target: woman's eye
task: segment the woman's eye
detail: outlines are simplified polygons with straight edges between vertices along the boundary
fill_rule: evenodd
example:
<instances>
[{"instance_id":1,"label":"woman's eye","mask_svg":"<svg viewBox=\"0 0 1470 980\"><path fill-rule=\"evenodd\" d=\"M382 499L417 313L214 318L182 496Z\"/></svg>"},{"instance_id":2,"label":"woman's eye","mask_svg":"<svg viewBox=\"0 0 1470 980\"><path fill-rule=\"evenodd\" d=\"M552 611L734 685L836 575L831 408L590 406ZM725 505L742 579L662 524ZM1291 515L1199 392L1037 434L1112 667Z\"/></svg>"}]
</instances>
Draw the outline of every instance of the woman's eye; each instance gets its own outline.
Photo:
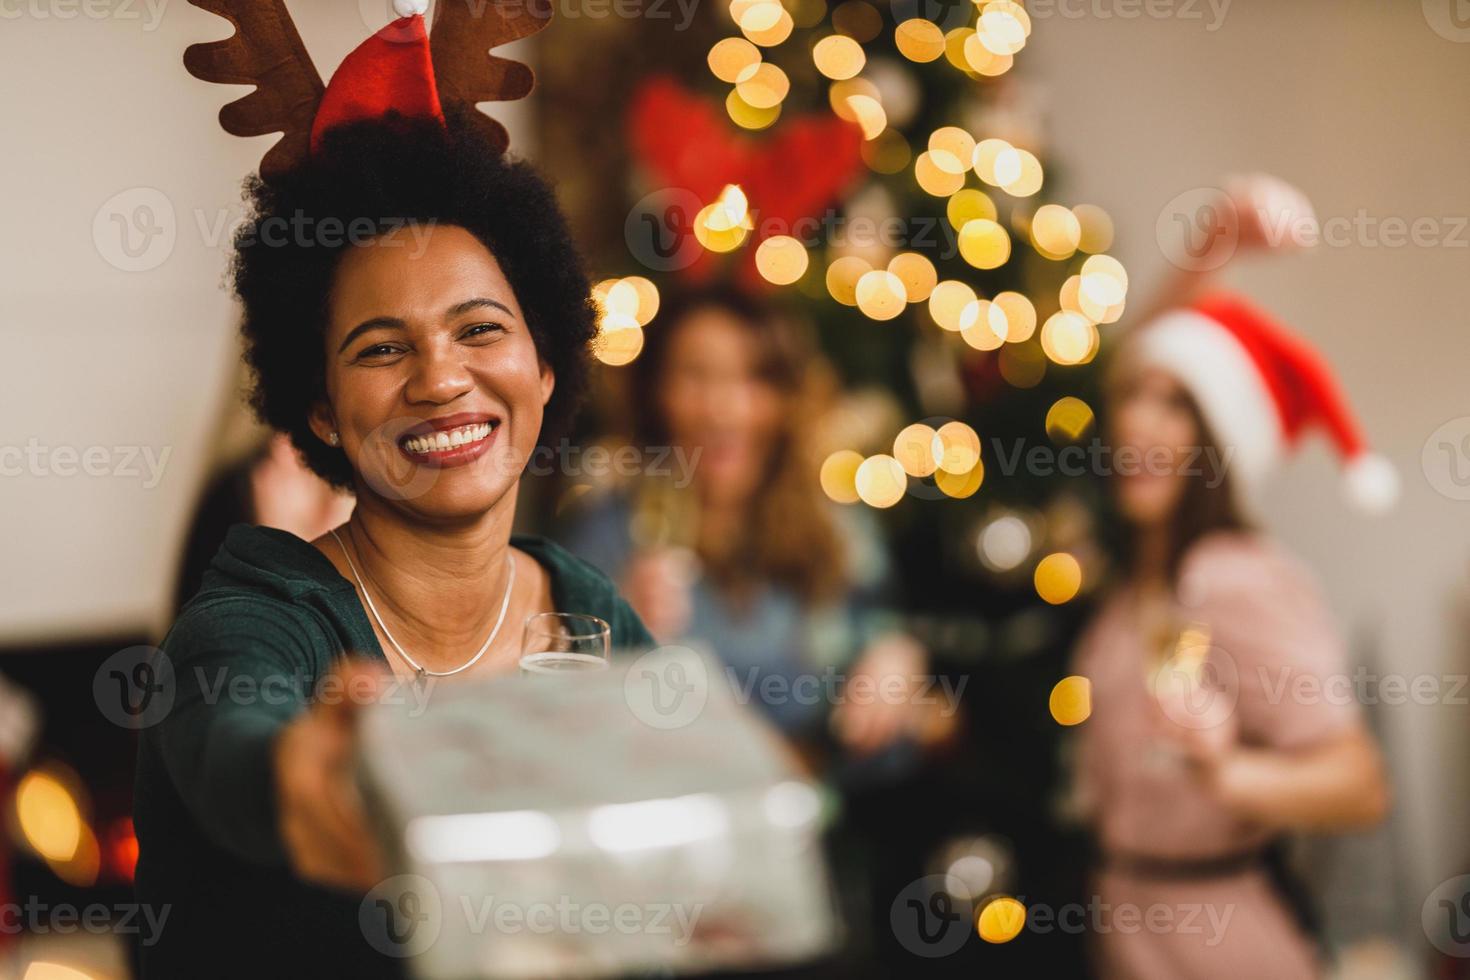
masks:
<instances>
[{"instance_id":1,"label":"woman's eye","mask_svg":"<svg viewBox=\"0 0 1470 980\"><path fill-rule=\"evenodd\" d=\"M490 335L503 332L504 328L500 325L495 323L479 323L471 326L465 330L463 336L467 338L472 337Z\"/></svg>"},{"instance_id":2,"label":"woman's eye","mask_svg":"<svg viewBox=\"0 0 1470 980\"><path fill-rule=\"evenodd\" d=\"M370 358L388 356L399 352L399 348L393 345L387 344L377 344L364 349L357 355L358 359Z\"/></svg>"}]
</instances>

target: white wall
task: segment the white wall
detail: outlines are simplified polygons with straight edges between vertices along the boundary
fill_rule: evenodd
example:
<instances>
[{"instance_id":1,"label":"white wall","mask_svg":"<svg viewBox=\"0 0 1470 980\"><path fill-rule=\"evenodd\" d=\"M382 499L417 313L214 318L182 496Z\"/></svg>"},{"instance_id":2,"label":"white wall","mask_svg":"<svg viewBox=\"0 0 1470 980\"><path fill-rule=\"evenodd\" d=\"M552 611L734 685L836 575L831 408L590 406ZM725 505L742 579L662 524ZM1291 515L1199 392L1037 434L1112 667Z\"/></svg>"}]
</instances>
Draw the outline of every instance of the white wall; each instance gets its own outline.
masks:
<instances>
[{"instance_id":1,"label":"white wall","mask_svg":"<svg viewBox=\"0 0 1470 980\"><path fill-rule=\"evenodd\" d=\"M1320 571L1345 627L1353 633L1376 631L1385 669L1409 676L1467 671L1464 602L1470 539L1470 504L1437 493L1421 464L1421 448L1442 422L1470 415L1470 228L1470 125L1464 94L1470 90L1470 43L1447 40L1429 27L1437 0L1377 4L1303 0L1231 3L1214 31L1208 5L1179 2L1173 9L1200 11L1203 20L1038 16L1029 50L1028 75L1044 92L1049 120L1049 159L1063 167L1067 197L1105 205L1117 221L1120 256L1133 274L1136 300L1165 270L1154 222L1172 197L1234 171L1275 171L1308 190L1322 218L1439 218L1444 245L1385 247L1371 228L1361 242L1229 269L1225 283L1243 288L1321 345L1333 358L1374 442L1399 465L1406 491L1397 515L1375 521L1356 517L1340 502L1331 455L1317 443L1274 486L1268 509L1271 525ZM1416 903L1470 859L1463 817L1470 802L1470 708L1404 705L1383 710L1398 765L1395 776L1411 852L1411 899ZM1065 10L1138 9L1145 5L1077 0ZM1434 478L1445 485L1447 459L1438 455Z\"/></svg>"},{"instance_id":2,"label":"white wall","mask_svg":"<svg viewBox=\"0 0 1470 980\"><path fill-rule=\"evenodd\" d=\"M167 612L173 565L196 492L211 459L214 426L232 393L235 311L223 286L231 224L241 216L239 185L275 137L237 139L216 125L217 109L249 89L198 82L183 70L181 56L188 43L229 36L229 23L179 0L92 4L44 1L0 4L0 142L0 327L5 343L0 365L0 479L0 644L10 646L159 629ZM388 0L329 3L296 1L291 8L324 78L351 48L388 19ZM512 130L513 145L524 150L525 108L493 110ZM139 218L132 235L135 259L125 254L113 215ZM150 480L146 454L161 462L161 479ZM164 230L145 238L138 226Z\"/></svg>"}]
</instances>

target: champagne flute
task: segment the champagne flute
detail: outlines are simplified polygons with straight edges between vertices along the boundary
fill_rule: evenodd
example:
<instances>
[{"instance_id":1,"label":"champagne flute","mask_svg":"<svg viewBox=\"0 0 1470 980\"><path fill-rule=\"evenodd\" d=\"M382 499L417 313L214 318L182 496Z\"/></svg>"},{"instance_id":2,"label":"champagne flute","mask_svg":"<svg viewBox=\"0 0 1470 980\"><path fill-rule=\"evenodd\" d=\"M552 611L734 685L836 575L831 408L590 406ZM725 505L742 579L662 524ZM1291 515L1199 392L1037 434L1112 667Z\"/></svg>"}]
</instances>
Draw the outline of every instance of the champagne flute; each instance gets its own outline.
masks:
<instances>
[{"instance_id":1,"label":"champagne flute","mask_svg":"<svg viewBox=\"0 0 1470 980\"><path fill-rule=\"evenodd\" d=\"M610 655L610 625L605 621L592 615L553 612L534 614L527 617L524 624L519 667L522 676L600 670L608 668Z\"/></svg>"}]
</instances>

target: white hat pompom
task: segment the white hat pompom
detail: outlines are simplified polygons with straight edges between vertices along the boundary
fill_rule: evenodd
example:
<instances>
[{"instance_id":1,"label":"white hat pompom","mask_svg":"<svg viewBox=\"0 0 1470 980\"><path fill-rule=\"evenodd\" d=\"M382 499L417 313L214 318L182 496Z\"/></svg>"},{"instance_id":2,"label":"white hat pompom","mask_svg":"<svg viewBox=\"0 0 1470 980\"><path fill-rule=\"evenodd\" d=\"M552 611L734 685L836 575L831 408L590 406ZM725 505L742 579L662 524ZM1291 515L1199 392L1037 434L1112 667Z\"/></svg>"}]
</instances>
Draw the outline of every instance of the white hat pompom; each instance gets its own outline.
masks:
<instances>
[{"instance_id":1,"label":"white hat pompom","mask_svg":"<svg viewBox=\"0 0 1470 980\"><path fill-rule=\"evenodd\" d=\"M1344 476L1346 496L1354 507L1366 513L1375 514L1385 513L1394 507L1400 497L1400 480L1396 469L1386 457L1373 453L1366 453L1360 455L1348 463Z\"/></svg>"},{"instance_id":2,"label":"white hat pompom","mask_svg":"<svg viewBox=\"0 0 1470 980\"><path fill-rule=\"evenodd\" d=\"M424 14L428 10L429 0L393 0L393 8L398 17L406 17Z\"/></svg>"}]
</instances>

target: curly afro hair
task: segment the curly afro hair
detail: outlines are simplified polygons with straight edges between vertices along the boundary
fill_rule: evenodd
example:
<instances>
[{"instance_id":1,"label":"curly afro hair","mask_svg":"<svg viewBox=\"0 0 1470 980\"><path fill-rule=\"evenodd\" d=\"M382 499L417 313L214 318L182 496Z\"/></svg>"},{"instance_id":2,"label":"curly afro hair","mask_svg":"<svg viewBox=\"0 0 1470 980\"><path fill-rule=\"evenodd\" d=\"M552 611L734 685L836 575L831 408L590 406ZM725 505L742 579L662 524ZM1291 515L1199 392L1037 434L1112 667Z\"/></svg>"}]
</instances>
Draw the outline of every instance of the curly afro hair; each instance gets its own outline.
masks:
<instances>
[{"instance_id":1,"label":"curly afro hair","mask_svg":"<svg viewBox=\"0 0 1470 980\"><path fill-rule=\"evenodd\" d=\"M447 125L398 117L346 125L330 131L311 160L268 182L255 175L245 184L249 215L236 234L232 284L244 307L242 328L246 359L255 376L249 402L262 422L289 435L311 469L335 486L351 487L354 473L344 453L318 439L307 424L311 408L325 397L325 330L329 297L338 264L348 247L412 224L459 226L470 232L496 257L518 299L541 359L553 369L557 383L546 409L540 440L548 445L563 432L587 390L591 344L596 334L596 313L582 261L551 188L530 165L503 157L462 114L449 116Z\"/></svg>"}]
</instances>

